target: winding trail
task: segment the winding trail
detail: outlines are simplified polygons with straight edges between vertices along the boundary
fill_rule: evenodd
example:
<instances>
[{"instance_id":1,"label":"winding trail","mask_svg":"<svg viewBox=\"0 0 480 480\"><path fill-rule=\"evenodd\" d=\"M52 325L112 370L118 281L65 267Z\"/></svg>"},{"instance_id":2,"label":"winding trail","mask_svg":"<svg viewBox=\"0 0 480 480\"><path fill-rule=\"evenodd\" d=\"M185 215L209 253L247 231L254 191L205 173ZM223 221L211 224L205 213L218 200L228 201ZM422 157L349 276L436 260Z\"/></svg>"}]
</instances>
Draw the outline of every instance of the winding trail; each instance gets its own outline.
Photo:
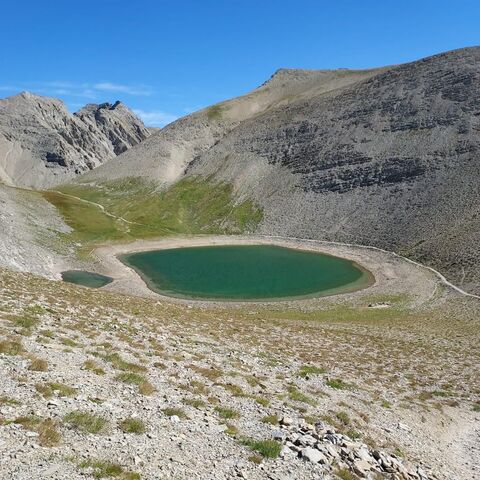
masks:
<instances>
[{"instance_id":1,"label":"winding trail","mask_svg":"<svg viewBox=\"0 0 480 480\"><path fill-rule=\"evenodd\" d=\"M137 222L133 222L126 219L121 216L117 216L108 211L104 206L98 203L83 199L83 198L79 197L69 194L67 194L57 190L53 190L54 192L64 196L78 200L84 203L90 204L95 206L99 208L104 214L116 220L122 221L129 224L143 225Z\"/></svg>"},{"instance_id":2,"label":"winding trail","mask_svg":"<svg viewBox=\"0 0 480 480\"><path fill-rule=\"evenodd\" d=\"M399 258L419 267L429 270L437 276L443 284L451 288L464 296L480 299L480 295L473 294L465 291L447 280L443 274L431 267L415 261L391 251L383 249L378 247L366 245L345 243L341 242L325 241L319 241L326 244L339 246L363 248L378 251L389 254L395 257ZM275 238L283 240L293 239L305 242L317 242L317 240L309 239L305 239L297 237L290 237L267 235L258 235L267 238Z\"/></svg>"},{"instance_id":3,"label":"winding trail","mask_svg":"<svg viewBox=\"0 0 480 480\"><path fill-rule=\"evenodd\" d=\"M432 267L423 264L398 254L392 251L369 245L356 244L341 242L327 241L308 239L297 237L289 237L274 235L257 235L258 237L271 238L282 240L295 240L305 242L319 242L336 246L351 247L363 248L378 251L389 254L393 256L406 261L418 267L426 269L435 274L444 285L454 290L462 295L480 300L480 295L469 293L447 280L445 276L440 272ZM57 193L95 206L101 210L106 215L117 220L130 224L143 225L137 222L133 222L126 219L121 216L117 216L108 211L104 206L98 203L83 199L79 197L54 190Z\"/></svg>"}]
</instances>

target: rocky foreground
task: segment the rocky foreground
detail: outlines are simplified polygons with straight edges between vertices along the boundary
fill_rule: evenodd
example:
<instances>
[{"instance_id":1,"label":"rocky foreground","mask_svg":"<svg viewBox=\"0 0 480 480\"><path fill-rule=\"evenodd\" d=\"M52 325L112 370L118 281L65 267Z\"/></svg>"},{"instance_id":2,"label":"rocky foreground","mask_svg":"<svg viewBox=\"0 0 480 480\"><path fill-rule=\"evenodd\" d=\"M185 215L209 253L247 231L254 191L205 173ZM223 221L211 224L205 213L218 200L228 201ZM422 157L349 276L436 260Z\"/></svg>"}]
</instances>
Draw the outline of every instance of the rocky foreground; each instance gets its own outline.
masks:
<instances>
[{"instance_id":1,"label":"rocky foreground","mask_svg":"<svg viewBox=\"0 0 480 480\"><path fill-rule=\"evenodd\" d=\"M478 478L480 453L479 302L444 292L439 285L437 297L422 306L413 307L407 296L372 297L367 290L347 302L341 296L326 300L314 309L291 309L287 305L201 306L139 298L76 287L2 269L0 277L0 363L0 479L75 479L106 478L135 479L188 478L211 479L241 478L254 479L406 479L471 480Z\"/></svg>"}]
</instances>

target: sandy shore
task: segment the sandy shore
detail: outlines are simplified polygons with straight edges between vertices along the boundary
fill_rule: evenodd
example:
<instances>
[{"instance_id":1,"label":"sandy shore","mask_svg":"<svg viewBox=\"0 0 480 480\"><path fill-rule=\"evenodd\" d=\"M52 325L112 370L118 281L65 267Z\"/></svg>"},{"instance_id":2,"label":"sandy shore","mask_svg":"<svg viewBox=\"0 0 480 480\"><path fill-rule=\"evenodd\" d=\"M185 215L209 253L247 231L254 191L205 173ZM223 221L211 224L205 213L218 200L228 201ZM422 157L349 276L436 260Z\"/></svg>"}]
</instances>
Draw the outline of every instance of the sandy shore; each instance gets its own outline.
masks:
<instances>
[{"instance_id":1,"label":"sandy shore","mask_svg":"<svg viewBox=\"0 0 480 480\"><path fill-rule=\"evenodd\" d=\"M164 296L149 289L141 277L133 270L120 261L117 256L129 253L160 249L195 246L226 245L250 245L269 244L318 252L342 257L353 261L373 274L375 280L369 287L353 292L346 292L335 295L335 299L355 298L368 296L372 298L388 295L408 295L413 305L421 305L433 299L441 292L439 279L427 269L412 264L390 253L362 247L348 246L313 240L304 240L262 236L204 236L197 235L172 237L150 240L139 240L124 244L114 244L97 248L93 253L97 272L113 277L115 281L103 288L105 289L132 295L189 303L226 303L201 300L185 300ZM331 295L317 298L291 299L283 301L291 304L312 305L333 298ZM267 301L255 302L258 303L273 303Z\"/></svg>"}]
</instances>

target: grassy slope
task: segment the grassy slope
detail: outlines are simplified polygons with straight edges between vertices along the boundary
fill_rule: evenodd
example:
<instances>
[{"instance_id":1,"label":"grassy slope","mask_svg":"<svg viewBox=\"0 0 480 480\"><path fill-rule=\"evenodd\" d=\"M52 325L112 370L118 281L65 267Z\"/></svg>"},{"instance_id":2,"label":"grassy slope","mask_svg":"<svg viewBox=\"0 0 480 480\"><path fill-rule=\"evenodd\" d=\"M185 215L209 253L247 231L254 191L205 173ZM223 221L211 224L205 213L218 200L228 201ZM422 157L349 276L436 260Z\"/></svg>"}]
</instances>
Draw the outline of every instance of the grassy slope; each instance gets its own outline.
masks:
<instances>
[{"instance_id":1,"label":"grassy slope","mask_svg":"<svg viewBox=\"0 0 480 480\"><path fill-rule=\"evenodd\" d=\"M249 200L235 202L232 197L232 186L224 183L215 183L210 179L203 180L196 178L183 179L165 191L159 191L157 185L137 179L132 178L121 181L109 182L93 186L86 184L72 184L59 187L56 191L44 191L44 197L58 208L65 220L74 230L71 239L84 243L95 243L104 241L133 239L175 234L228 234L252 231L262 218L262 212ZM91 203L84 202L73 197L100 204L111 214L122 219L116 219L102 211L99 207Z\"/></svg>"}]
</instances>

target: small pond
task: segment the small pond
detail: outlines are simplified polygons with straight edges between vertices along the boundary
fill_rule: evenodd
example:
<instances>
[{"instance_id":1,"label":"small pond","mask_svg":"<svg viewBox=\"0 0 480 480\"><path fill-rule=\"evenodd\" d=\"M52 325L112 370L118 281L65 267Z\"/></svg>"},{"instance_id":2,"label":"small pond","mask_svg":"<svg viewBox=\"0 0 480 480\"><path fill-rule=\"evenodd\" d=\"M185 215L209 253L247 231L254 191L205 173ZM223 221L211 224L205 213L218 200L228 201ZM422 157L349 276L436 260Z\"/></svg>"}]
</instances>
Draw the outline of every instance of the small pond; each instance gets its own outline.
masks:
<instances>
[{"instance_id":1,"label":"small pond","mask_svg":"<svg viewBox=\"0 0 480 480\"><path fill-rule=\"evenodd\" d=\"M61 273L63 280L67 282L76 284L92 288L99 288L104 286L112 282L113 278L99 274L98 273L80 270L69 270Z\"/></svg>"}]
</instances>

